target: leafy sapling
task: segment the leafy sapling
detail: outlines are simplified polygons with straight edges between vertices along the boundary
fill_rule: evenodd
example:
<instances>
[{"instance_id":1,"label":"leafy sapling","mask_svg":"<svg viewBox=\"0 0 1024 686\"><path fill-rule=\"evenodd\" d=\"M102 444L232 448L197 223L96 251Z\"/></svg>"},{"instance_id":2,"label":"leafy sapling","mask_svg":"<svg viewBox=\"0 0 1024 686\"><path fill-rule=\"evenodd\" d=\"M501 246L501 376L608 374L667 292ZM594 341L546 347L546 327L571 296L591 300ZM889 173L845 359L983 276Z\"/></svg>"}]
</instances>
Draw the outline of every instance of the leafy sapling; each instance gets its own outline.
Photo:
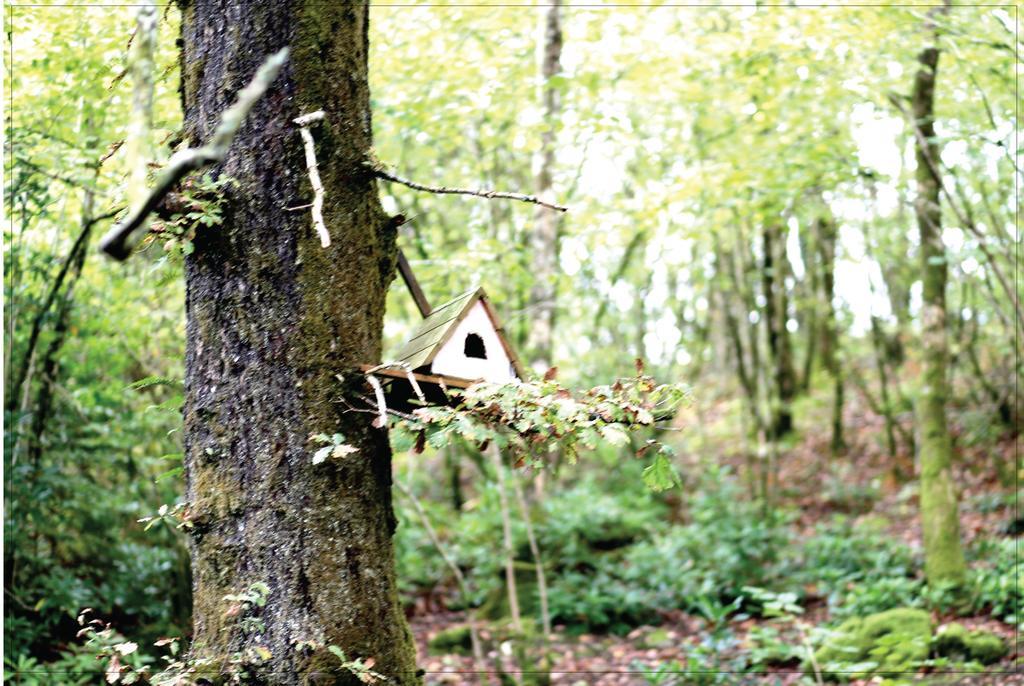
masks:
<instances>
[{"instance_id":1,"label":"leafy sapling","mask_svg":"<svg viewBox=\"0 0 1024 686\"><path fill-rule=\"evenodd\" d=\"M152 224L147 241L163 240L163 249L171 255L179 257L191 254L194 250L194 241L199 231L216 227L223 222L223 206L227 189L232 186L237 186L237 180L227 176L221 176L215 179L208 173L198 178L194 176L187 179L181 184L181 193L168 196L165 204L169 217L155 220Z\"/></svg>"},{"instance_id":2,"label":"leafy sapling","mask_svg":"<svg viewBox=\"0 0 1024 686\"><path fill-rule=\"evenodd\" d=\"M224 600L231 603L225 613L226 617L238 619L238 626L245 634L256 633L262 633L265 629L264 621L255 615L265 604L270 591L269 587L264 582L254 582L242 593L224 595Z\"/></svg>"},{"instance_id":3,"label":"leafy sapling","mask_svg":"<svg viewBox=\"0 0 1024 686\"><path fill-rule=\"evenodd\" d=\"M761 588L748 586L743 589L753 600L761 605L763 615L767 618L772 618L784 623L791 623L798 635L807 661L811 667L816 683L820 686L823 682L823 676L807 633L811 626L798 618L804 611L797 601L797 594L790 592L777 593Z\"/></svg>"},{"instance_id":4,"label":"leafy sapling","mask_svg":"<svg viewBox=\"0 0 1024 686\"><path fill-rule=\"evenodd\" d=\"M142 663L142 657L138 655L138 644L128 640L114 629L110 623L91 617L93 612L92 608L85 608L78 614L77 621L82 628L76 635L80 638L85 638L85 646L100 660L106 660L104 672L106 684L132 684L144 682L150 668Z\"/></svg>"},{"instance_id":5,"label":"leafy sapling","mask_svg":"<svg viewBox=\"0 0 1024 686\"><path fill-rule=\"evenodd\" d=\"M376 663L376 659L372 657L366 658L349 658L343 649L335 645L326 645L314 640L293 641L296 651L308 655L325 649L340 661L339 668L352 674L360 681L367 684L372 684L380 682L386 683L390 680L386 676L372 670Z\"/></svg>"},{"instance_id":6,"label":"leafy sapling","mask_svg":"<svg viewBox=\"0 0 1024 686\"><path fill-rule=\"evenodd\" d=\"M161 505L156 515L149 516L138 519L137 521L145 525L144 530L147 531L157 524L162 522L175 529L192 529L194 525L190 516L190 511L187 503L178 503L172 506L165 504Z\"/></svg>"}]
</instances>

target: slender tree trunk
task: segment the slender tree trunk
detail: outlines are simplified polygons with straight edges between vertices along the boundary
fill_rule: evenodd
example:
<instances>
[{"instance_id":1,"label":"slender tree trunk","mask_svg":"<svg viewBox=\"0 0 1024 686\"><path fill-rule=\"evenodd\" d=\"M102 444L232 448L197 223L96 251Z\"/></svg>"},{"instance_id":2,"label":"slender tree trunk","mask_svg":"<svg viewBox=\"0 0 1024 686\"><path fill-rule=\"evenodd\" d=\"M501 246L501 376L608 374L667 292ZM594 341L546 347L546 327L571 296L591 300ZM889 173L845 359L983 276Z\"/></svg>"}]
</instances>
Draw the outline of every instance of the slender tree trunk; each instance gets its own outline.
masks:
<instances>
[{"instance_id":1,"label":"slender tree trunk","mask_svg":"<svg viewBox=\"0 0 1024 686\"><path fill-rule=\"evenodd\" d=\"M500 448L493 442L488 449L496 474L503 531L503 548L506 586L513 629L517 632L522 632L522 621L516 582L515 567L515 552L511 526L511 511L506 490L505 467Z\"/></svg>"},{"instance_id":2,"label":"slender tree trunk","mask_svg":"<svg viewBox=\"0 0 1024 686\"><path fill-rule=\"evenodd\" d=\"M880 387L880 408L884 415L887 444L889 455L894 465L898 465L898 449L895 437L895 420L889 390L888 371L886 361L884 333L881 328L881 323L877 317L871 316L871 330L873 346Z\"/></svg>"},{"instance_id":3,"label":"slender tree trunk","mask_svg":"<svg viewBox=\"0 0 1024 686\"><path fill-rule=\"evenodd\" d=\"M464 503L464 497L462 489L461 476L461 455L456 446L449 446L442 450L443 458L449 482L450 490L450 500L452 508L456 513L460 513Z\"/></svg>"},{"instance_id":4,"label":"slender tree trunk","mask_svg":"<svg viewBox=\"0 0 1024 686\"><path fill-rule=\"evenodd\" d=\"M833 456L843 452L844 446L842 413L844 404L844 382L839 352L840 340L839 326L834 305L835 291L835 267L837 236L837 228L833 217L826 210L816 223L817 233L818 263L820 270L821 299L824 319L820 328L820 347L824 365L833 380L832 432L830 444L830 449Z\"/></svg>"},{"instance_id":5,"label":"slender tree trunk","mask_svg":"<svg viewBox=\"0 0 1024 686\"><path fill-rule=\"evenodd\" d=\"M225 202L224 224L197 235L194 254L186 260L187 333L185 427L187 494L194 526L190 543L194 580L194 655L222 664L231 653L270 655L254 667L258 682L270 684L358 683L326 649L300 648L300 641L340 647L350 657L375 658L376 670L397 684L417 684L414 646L398 601L392 536L396 526L391 497L391 454L386 430L371 426L372 415L344 412L341 400L365 385L357 365L379 361L386 290L395 273L395 224L381 210L374 181L362 166L372 142L367 66L368 5L361 3L327 3L311 0L195 0L183 6L181 67L186 133L194 141L207 141L223 112L266 56L288 45L291 59L267 94L257 103L217 172L238 180ZM312 128L326 198L323 213L333 244L323 249L307 215L284 210L311 198L301 139L291 120L314 110L324 110L326 118ZM255 610L265 628L245 632L223 598L260 582L269 588L265 607ZM359 453L313 465L311 434L340 432Z\"/></svg>"},{"instance_id":6,"label":"slender tree trunk","mask_svg":"<svg viewBox=\"0 0 1024 686\"><path fill-rule=\"evenodd\" d=\"M912 97L913 117L922 136L915 136L917 191L915 209L920 237L920 251L923 288L921 313L922 385L917 404L917 416L920 450L920 502L925 551L925 570L928 582L963 582L966 569L960 538L957 495L951 474L952 444L946 416L948 360L946 291L947 269L946 256L942 240L939 180L933 174L931 160L937 160L939 153L934 127L934 94L939 51L930 45L919 54L920 67L916 73Z\"/></svg>"},{"instance_id":7,"label":"slender tree trunk","mask_svg":"<svg viewBox=\"0 0 1024 686\"><path fill-rule=\"evenodd\" d=\"M126 156L129 168L127 194L131 208L135 208L146 198L148 164L151 160L151 143L153 97L154 91L156 41L159 12L153 0L147 0L139 5L136 16L136 28L130 52L130 69L132 74L133 92L126 147Z\"/></svg>"},{"instance_id":8,"label":"slender tree trunk","mask_svg":"<svg viewBox=\"0 0 1024 686\"><path fill-rule=\"evenodd\" d=\"M531 295L532 314L529 344L534 364L540 368L548 368L553 362L553 331L557 298L556 279L558 271L558 238L559 220L558 211L538 205L535 215L532 239L533 271L535 282ZM540 51L540 96L543 112L543 129L536 167L535 186L537 196L543 198L549 196L552 188L552 173L554 166L557 119L561 108L560 88L551 80L561 72L560 62L562 47L561 14L562 0L547 0L548 8L542 19L543 40Z\"/></svg>"},{"instance_id":9,"label":"slender tree trunk","mask_svg":"<svg viewBox=\"0 0 1024 686\"><path fill-rule=\"evenodd\" d=\"M763 252L763 296L765 300L764 312L767 335L768 350L771 357L773 394L771 401L773 407L769 440L776 440L790 434L793 428L791 404L796 392L796 384L790 334L786 326L788 315L788 300L785 281L787 270L782 233L779 225L769 224L762 230Z\"/></svg>"},{"instance_id":10,"label":"slender tree trunk","mask_svg":"<svg viewBox=\"0 0 1024 686\"><path fill-rule=\"evenodd\" d=\"M28 457L38 470L43 451L43 439L53 408L53 395L60 371L60 351L66 341L74 299L74 290L82 271L88 251L88 242L93 222L94 192L90 187L83 191L81 222L84 239L76 242L69 257L71 265L68 281L57 310L57 320L54 326L53 336L43 356L40 372L40 386L33 411L28 443Z\"/></svg>"}]
</instances>

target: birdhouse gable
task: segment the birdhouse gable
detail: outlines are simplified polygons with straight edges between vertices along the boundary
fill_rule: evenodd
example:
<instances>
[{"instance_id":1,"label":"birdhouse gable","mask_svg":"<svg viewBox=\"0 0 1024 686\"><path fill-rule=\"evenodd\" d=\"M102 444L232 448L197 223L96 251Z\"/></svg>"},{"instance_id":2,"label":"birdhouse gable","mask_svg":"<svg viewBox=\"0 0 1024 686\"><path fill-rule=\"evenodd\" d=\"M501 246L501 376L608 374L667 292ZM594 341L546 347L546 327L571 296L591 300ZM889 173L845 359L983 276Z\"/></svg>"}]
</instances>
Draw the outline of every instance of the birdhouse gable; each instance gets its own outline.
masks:
<instances>
[{"instance_id":1,"label":"birdhouse gable","mask_svg":"<svg viewBox=\"0 0 1024 686\"><path fill-rule=\"evenodd\" d=\"M505 349L499 334L482 302L478 299L468 310L465 318L454 327L447 341L438 349L431 366L431 372L438 375L472 379L481 379L492 382L502 382L514 380L517 376L511 360Z\"/></svg>"},{"instance_id":2,"label":"birdhouse gable","mask_svg":"<svg viewBox=\"0 0 1024 686\"><path fill-rule=\"evenodd\" d=\"M397 354L396 361L409 369L423 373L468 380L481 380L500 383L523 377L523 372L515 355L504 337L502 330L482 288L478 288L467 292L432 311L419 325Z\"/></svg>"}]
</instances>

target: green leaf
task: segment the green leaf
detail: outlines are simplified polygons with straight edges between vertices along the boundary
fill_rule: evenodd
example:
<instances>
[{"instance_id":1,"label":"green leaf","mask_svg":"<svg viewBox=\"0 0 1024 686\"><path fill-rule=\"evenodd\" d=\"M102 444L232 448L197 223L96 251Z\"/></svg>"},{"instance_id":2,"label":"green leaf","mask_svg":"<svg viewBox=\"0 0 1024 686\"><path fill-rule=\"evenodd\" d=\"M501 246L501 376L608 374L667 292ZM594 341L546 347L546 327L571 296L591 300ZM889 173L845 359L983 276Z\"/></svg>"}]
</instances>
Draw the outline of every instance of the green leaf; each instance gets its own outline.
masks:
<instances>
[{"instance_id":1,"label":"green leaf","mask_svg":"<svg viewBox=\"0 0 1024 686\"><path fill-rule=\"evenodd\" d=\"M312 462L315 466L316 465L323 463L331 454L333 450L333 446L328 445L317 450L314 454Z\"/></svg>"},{"instance_id":2,"label":"green leaf","mask_svg":"<svg viewBox=\"0 0 1024 686\"><path fill-rule=\"evenodd\" d=\"M612 424L601 427L599 430L602 437L610 444L616 446L620 446L627 445L630 441L628 433L624 430L622 426L617 424Z\"/></svg>"},{"instance_id":3,"label":"green leaf","mask_svg":"<svg viewBox=\"0 0 1024 686\"><path fill-rule=\"evenodd\" d=\"M655 457L652 463L643 470L642 477L644 482L647 487L656 492L663 491L680 485L680 480L677 471L668 458L660 451Z\"/></svg>"}]
</instances>

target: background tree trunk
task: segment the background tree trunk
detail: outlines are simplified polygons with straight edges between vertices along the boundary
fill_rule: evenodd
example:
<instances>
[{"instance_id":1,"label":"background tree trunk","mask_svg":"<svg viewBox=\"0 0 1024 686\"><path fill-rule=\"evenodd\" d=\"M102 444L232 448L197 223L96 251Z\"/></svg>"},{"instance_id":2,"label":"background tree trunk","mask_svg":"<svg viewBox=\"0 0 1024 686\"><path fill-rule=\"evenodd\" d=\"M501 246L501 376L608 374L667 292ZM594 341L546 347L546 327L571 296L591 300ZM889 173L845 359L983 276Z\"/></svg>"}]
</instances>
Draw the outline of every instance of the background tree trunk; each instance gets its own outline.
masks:
<instances>
[{"instance_id":1,"label":"background tree trunk","mask_svg":"<svg viewBox=\"0 0 1024 686\"><path fill-rule=\"evenodd\" d=\"M843 431L844 382L840 360L840 329L834 304L835 294L835 264L838 233L834 218L826 207L815 223L820 274L821 299L823 320L819 330L820 340L819 345L824 366L830 375L833 385L832 430L830 449L833 456L842 452L845 446Z\"/></svg>"},{"instance_id":2,"label":"background tree trunk","mask_svg":"<svg viewBox=\"0 0 1024 686\"><path fill-rule=\"evenodd\" d=\"M533 363L542 370L553 364L553 336L557 290L559 212L538 205L535 214L532 241L533 271L535 283L531 293L532 316L529 343ZM557 122L561 107L560 87L551 80L561 72L560 62L562 49L561 12L562 0L548 0L548 8L542 19L543 40L540 52L540 97L543 113L543 128L536 169L535 186L537 197L547 198L552 188L552 174L554 163Z\"/></svg>"},{"instance_id":3,"label":"background tree trunk","mask_svg":"<svg viewBox=\"0 0 1024 686\"><path fill-rule=\"evenodd\" d=\"M923 382L917 404L917 415L920 451L920 503L925 552L925 571L929 583L962 581L967 571L960 539L957 496L951 474L952 444L946 417L948 358L946 297L947 263L941 232L941 214L939 181L932 171L934 160L938 160L939 150L935 141L934 118L934 90L939 53L936 47L930 45L919 54L920 65L915 77L912 99L915 132L917 196L914 203L919 230L923 288L921 318Z\"/></svg>"},{"instance_id":4,"label":"background tree trunk","mask_svg":"<svg viewBox=\"0 0 1024 686\"><path fill-rule=\"evenodd\" d=\"M788 317L788 297L786 291L787 261L783 234L780 225L768 223L762 229L763 261L763 282L764 313L774 392L771 398L772 410L770 438L776 440L789 434L793 431L792 404L797 390L790 333L786 325Z\"/></svg>"},{"instance_id":5,"label":"background tree trunk","mask_svg":"<svg viewBox=\"0 0 1024 686\"><path fill-rule=\"evenodd\" d=\"M337 671L340 661L325 650L298 649L301 640L340 647L350 657L375 658L377 670L398 684L416 684L414 647L397 597L392 536L396 526L391 499L391 455L386 431L370 426L372 415L344 412L340 399L364 384L355 366L380 360L385 293L396 269L395 227L379 206L375 184L362 165L372 140L367 73L367 5L306 0L198 0L183 7L181 67L186 133L194 141L206 141L224 110L267 55L290 45L291 59L276 82L254 108L218 172L238 180L225 202L225 223L197 235L195 252L186 262L187 337L185 427L187 493L195 526L190 546L194 573L194 655L221 662L231 653L261 646L272 655L256 668L265 684L355 683L355 676ZM321 108L327 116L312 128L326 197L323 212L333 245L322 249L307 214L284 211L312 197L295 117ZM242 592L257 581L270 587L266 605L257 612L266 629L245 633L226 612L226 594ZM313 466L311 434L341 432L359 453Z\"/></svg>"}]
</instances>

